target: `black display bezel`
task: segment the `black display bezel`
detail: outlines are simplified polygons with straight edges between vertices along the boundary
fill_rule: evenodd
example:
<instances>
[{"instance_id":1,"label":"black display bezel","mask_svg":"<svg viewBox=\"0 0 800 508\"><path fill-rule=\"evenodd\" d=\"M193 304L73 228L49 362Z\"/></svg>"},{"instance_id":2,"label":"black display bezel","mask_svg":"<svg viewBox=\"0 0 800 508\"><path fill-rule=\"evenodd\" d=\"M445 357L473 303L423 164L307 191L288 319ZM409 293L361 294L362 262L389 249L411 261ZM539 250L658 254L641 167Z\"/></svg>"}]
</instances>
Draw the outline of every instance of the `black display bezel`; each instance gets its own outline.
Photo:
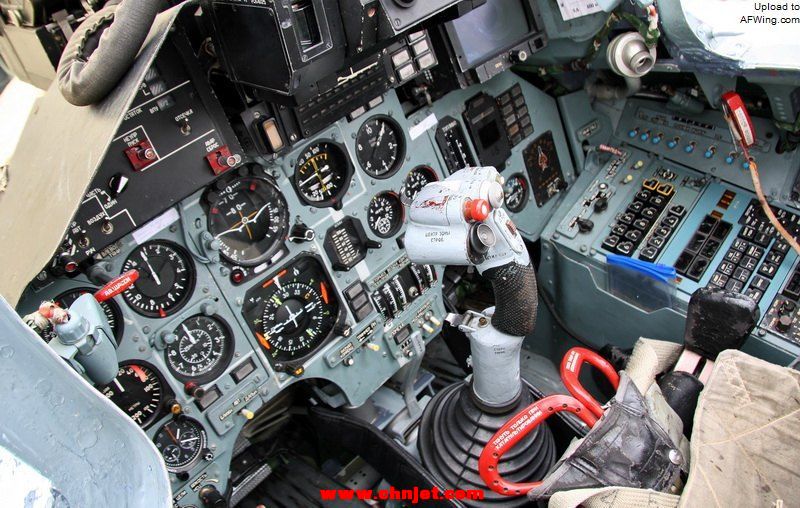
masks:
<instances>
[{"instance_id":1,"label":"black display bezel","mask_svg":"<svg viewBox=\"0 0 800 508\"><path fill-rule=\"evenodd\" d=\"M388 172L384 174L378 174L370 171L365 168L365 161L362 160L356 145L356 157L362 170L370 177L382 180L390 178L396 174L403 166L405 161L407 145L404 131L396 120L389 116L380 114L371 116L365 120L359 128L356 134L355 143L357 145L364 129L369 122L379 120L387 123L393 130L397 138L398 146L398 151L397 158L394 164Z\"/></svg>"},{"instance_id":2,"label":"black display bezel","mask_svg":"<svg viewBox=\"0 0 800 508\"><path fill-rule=\"evenodd\" d=\"M227 352L220 360L218 364L207 373L197 376L189 376L180 373L175 370L170 363L167 357L171 344L164 349L164 362L171 375L176 379L182 382L194 382L200 384L205 384L218 378L227 370L231 363L236 347L236 342L231 327L226 320L217 314L208 316L201 313L192 315L181 320L176 329L189 319L197 317L203 317L217 321L223 328L229 347Z\"/></svg>"},{"instance_id":3,"label":"black display bezel","mask_svg":"<svg viewBox=\"0 0 800 508\"><path fill-rule=\"evenodd\" d=\"M343 204L343 199L349 189L350 183L354 174L354 167L347 150L344 145L328 138L323 138L313 141L305 146L298 152L299 156L293 165L292 184L297 195L304 204L317 208L322 208L333 207L340 210ZM323 144L327 144L339 150L345 161L345 178L338 192L332 198L322 201L312 201L301 191L298 179L298 170L302 158L310 149Z\"/></svg>"}]
</instances>

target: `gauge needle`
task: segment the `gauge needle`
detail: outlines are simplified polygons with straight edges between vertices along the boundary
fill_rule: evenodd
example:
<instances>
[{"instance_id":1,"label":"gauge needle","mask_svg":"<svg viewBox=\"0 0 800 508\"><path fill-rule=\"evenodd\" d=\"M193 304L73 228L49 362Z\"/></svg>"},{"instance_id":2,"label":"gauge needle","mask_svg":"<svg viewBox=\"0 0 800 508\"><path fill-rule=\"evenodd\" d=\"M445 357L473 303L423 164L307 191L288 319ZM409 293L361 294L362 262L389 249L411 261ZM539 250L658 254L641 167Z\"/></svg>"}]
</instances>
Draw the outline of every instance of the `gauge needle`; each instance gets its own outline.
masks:
<instances>
[{"instance_id":1,"label":"gauge needle","mask_svg":"<svg viewBox=\"0 0 800 508\"><path fill-rule=\"evenodd\" d=\"M142 257L151 274L151 275L159 287L160 286L162 285L161 281L156 272L152 267L146 254L142 250L141 254L141 258Z\"/></svg>"},{"instance_id":2,"label":"gauge needle","mask_svg":"<svg viewBox=\"0 0 800 508\"><path fill-rule=\"evenodd\" d=\"M190 443L199 439L200 438L196 436L194 437L188 438L180 441L180 444L185 444Z\"/></svg>"},{"instance_id":3,"label":"gauge needle","mask_svg":"<svg viewBox=\"0 0 800 508\"><path fill-rule=\"evenodd\" d=\"M167 425L164 428L170 437L176 445L179 444L178 441L176 437Z\"/></svg>"},{"instance_id":4,"label":"gauge needle","mask_svg":"<svg viewBox=\"0 0 800 508\"><path fill-rule=\"evenodd\" d=\"M318 179L322 185L322 193L327 192L327 186L323 180L322 176L321 176L319 168L318 168L315 160L311 158L311 162L314 169L316 175ZM324 167L327 168L327 166Z\"/></svg>"},{"instance_id":5,"label":"gauge needle","mask_svg":"<svg viewBox=\"0 0 800 508\"><path fill-rule=\"evenodd\" d=\"M253 238L252 233L249 227L247 220L241 212L239 212L240 218L241 216L241 221L245 228L250 239L251 241Z\"/></svg>"},{"instance_id":6,"label":"gauge needle","mask_svg":"<svg viewBox=\"0 0 800 508\"><path fill-rule=\"evenodd\" d=\"M188 328L185 324L181 324L181 326L186 334L188 339L192 345L195 345L197 341L193 336Z\"/></svg>"}]
</instances>

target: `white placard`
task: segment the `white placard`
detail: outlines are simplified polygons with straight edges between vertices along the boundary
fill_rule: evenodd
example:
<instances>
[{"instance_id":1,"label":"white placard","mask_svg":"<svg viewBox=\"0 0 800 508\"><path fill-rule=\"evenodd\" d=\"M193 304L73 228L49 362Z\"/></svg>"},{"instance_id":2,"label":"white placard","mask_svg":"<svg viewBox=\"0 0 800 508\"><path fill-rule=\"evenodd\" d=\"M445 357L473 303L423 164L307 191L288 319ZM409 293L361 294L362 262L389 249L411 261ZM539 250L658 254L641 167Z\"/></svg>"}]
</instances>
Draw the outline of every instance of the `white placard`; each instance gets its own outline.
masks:
<instances>
[{"instance_id":1,"label":"white placard","mask_svg":"<svg viewBox=\"0 0 800 508\"><path fill-rule=\"evenodd\" d=\"M409 128L409 133L411 140L414 140L423 134L429 129L436 126L438 123L438 121L435 114L431 114L425 118L419 123Z\"/></svg>"},{"instance_id":2,"label":"white placard","mask_svg":"<svg viewBox=\"0 0 800 508\"><path fill-rule=\"evenodd\" d=\"M562 16L565 21L568 21L580 17L585 16L599 12L603 10L597 1L593 0L558 0L558 5Z\"/></svg>"},{"instance_id":3,"label":"white placard","mask_svg":"<svg viewBox=\"0 0 800 508\"><path fill-rule=\"evenodd\" d=\"M137 244L141 244L147 241L156 234L175 222L179 219L179 214L175 208L170 208L166 212L152 220L142 227L133 233L133 238Z\"/></svg>"}]
</instances>

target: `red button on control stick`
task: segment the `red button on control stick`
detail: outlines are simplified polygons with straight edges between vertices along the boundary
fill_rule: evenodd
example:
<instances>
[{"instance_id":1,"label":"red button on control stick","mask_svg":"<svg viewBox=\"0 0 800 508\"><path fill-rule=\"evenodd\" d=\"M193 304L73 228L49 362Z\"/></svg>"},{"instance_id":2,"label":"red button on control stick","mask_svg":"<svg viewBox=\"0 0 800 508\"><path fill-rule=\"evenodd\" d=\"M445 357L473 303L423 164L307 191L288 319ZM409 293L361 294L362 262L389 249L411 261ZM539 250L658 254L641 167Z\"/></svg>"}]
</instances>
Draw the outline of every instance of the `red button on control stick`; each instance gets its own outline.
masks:
<instances>
[{"instance_id":1,"label":"red button on control stick","mask_svg":"<svg viewBox=\"0 0 800 508\"><path fill-rule=\"evenodd\" d=\"M136 270L130 270L113 279L96 292L94 296L97 301L101 303L106 301L122 293L135 283L139 276L139 272Z\"/></svg>"},{"instance_id":2,"label":"red button on control stick","mask_svg":"<svg viewBox=\"0 0 800 508\"><path fill-rule=\"evenodd\" d=\"M468 200L465 205L464 212L464 217L469 221L483 222L488 217L491 211L491 207L487 200L481 199Z\"/></svg>"}]
</instances>

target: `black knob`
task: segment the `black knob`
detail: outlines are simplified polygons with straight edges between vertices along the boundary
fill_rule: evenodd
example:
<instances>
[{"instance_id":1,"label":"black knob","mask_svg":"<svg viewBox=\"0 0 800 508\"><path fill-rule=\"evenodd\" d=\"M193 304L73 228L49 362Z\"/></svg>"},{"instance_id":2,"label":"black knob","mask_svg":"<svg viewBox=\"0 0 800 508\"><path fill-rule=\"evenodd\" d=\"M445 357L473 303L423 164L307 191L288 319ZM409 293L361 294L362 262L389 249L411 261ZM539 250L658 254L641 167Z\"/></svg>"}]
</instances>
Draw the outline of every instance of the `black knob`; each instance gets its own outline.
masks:
<instances>
[{"instance_id":1,"label":"black knob","mask_svg":"<svg viewBox=\"0 0 800 508\"><path fill-rule=\"evenodd\" d=\"M600 197L595 201L593 206L596 213L601 213L607 209L608 207L608 199L605 197Z\"/></svg>"},{"instance_id":2,"label":"black knob","mask_svg":"<svg viewBox=\"0 0 800 508\"><path fill-rule=\"evenodd\" d=\"M204 485L199 492L199 497L204 506L208 508L228 508L228 503L221 493L212 485Z\"/></svg>"},{"instance_id":3,"label":"black knob","mask_svg":"<svg viewBox=\"0 0 800 508\"><path fill-rule=\"evenodd\" d=\"M594 227L594 223L590 220L583 218L578 218L576 222L580 233L587 233L591 231Z\"/></svg>"}]
</instances>

